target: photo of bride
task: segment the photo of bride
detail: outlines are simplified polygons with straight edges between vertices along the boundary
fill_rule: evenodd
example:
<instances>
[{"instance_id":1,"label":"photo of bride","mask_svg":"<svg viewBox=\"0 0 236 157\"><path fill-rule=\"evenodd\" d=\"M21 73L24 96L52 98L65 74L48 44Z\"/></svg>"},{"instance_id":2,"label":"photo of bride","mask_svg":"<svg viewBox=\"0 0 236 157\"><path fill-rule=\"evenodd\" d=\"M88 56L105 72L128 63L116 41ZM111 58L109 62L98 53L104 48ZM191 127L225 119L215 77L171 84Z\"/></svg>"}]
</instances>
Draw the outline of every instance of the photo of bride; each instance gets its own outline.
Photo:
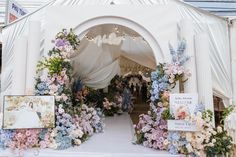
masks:
<instances>
[{"instance_id":1,"label":"photo of bride","mask_svg":"<svg viewBox=\"0 0 236 157\"><path fill-rule=\"evenodd\" d=\"M54 105L54 97L52 96L5 96L4 99L4 104L3 125L3 129L14 129L33 128L51 128L55 126Z\"/></svg>"}]
</instances>

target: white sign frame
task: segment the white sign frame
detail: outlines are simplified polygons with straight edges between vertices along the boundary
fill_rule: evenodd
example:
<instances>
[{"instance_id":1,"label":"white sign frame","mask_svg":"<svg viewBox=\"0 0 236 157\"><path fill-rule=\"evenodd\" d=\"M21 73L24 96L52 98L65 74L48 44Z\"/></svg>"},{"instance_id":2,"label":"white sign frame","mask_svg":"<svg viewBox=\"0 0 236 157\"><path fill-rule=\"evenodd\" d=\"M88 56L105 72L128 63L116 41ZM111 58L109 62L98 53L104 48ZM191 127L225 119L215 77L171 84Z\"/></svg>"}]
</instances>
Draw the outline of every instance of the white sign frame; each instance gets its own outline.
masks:
<instances>
[{"instance_id":1,"label":"white sign frame","mask_svg":"<svg viewBox=\"0 0 236 157\"><path fill-rule=\"evenodd\" d=\"M170 114L174 116L175 120L168 120L168 130L173 131L197 131L196 125L195 122L189 121L184 119L183 117L179 116L179 112L180 114L182 109L185 113L184 115L189 118L193 115L196 110L196 109L198 102L198 94L196 93L177 93L175 94L170 94L170 100L169 98L170 108Z\"/></svg>"}]
</instances>

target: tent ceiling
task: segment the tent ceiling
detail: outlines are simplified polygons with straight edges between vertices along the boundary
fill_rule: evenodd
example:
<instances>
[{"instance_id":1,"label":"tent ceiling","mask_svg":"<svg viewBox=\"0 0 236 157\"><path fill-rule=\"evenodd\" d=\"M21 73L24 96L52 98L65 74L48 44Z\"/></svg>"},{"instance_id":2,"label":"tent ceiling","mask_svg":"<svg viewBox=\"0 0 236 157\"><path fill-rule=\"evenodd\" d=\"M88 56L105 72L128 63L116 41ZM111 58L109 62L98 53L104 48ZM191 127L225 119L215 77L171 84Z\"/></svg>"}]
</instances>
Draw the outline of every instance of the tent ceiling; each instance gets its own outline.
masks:
<instances>
[{"instance_id":1,"label":"tent ceiling","mask_svg":"<svg viewBox=\"0 0 236 157\"><path fill-rule=\"evenodd\" d=\"M138 33L131 29L120 25L108 24L104 24L106 25L100 25L89 29L89 30L86 36L90 38L93 38L100 35L102 36L104 35L108 35L112 33L116 33L118 37L119 36L123 36L127 35L133 37L140 37L140 35Z\"/></svg>"},{"instance_id":2,"label":"tent ceiling","mask_svg":"<svg viewBox=\"0 0 236 157\"><path fill-rule=\"evenodd\" d=\"M119 58L120 68L121 75L123 75L131 72L133 74L139 74L141 72L145 74L148 73L149 75L152 70L149 68L141 65L127 58L122 56L122 57Z\"/></svg>"}]
</instances>

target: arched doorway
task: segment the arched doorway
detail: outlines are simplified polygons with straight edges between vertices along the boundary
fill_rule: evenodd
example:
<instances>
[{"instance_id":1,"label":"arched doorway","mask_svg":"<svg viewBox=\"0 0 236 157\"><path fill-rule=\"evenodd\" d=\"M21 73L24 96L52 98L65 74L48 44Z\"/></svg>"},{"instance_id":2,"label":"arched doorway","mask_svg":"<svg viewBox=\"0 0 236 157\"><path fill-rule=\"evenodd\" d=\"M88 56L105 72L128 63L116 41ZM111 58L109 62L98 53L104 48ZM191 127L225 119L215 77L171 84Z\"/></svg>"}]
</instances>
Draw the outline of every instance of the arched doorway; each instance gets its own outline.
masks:
<instances>
[{"instance_id":1,"label":"arched doorway","mask_svg":"<svg viewBox=\"0 0 236 157\"><path fill-rule=\"evenodd\" d=\"M72 63L74 68L73 77L78 78L87 86L94 89L103 89L109 86L111 80L117 75L123 76L128 79L128 85L130 89L132 85L133 86L131 90L132 96L132 100L137 104L141 104L141 106L137 107L138 111L134 110L136 112L133 118L135 122L137 121L139 114L144 113L148 110L148 106L146 102L147 93L148 77L150 76L150 72L156 68L156 64L155 55L152 49L147 41L137 32L130 28L121 25L113 24L100 24L102 25L97 25L90 28L85 31L86 32L81 39L80 47L78 47L79 54L73 58ZM132 82L136 74L142 78L138 80L140 81ZM78 32L77 28L75 28L75 32L79 33Z\"/></svg>"},{"instance_id":2,"label":"arched doorway","mask_svg":"<svg viewBox=\"0 0 236 157\"><path fill-rule=\"evenodd\" d=\"M139 94L133 95L134 99L138 99L142 96L141 90L142 84L149 75L152 70L156 68L156 62L153 50L152 49L144 38L137 32L125 26L114 24L105 24L101 25L97 25L86 30L86 32L81 39L80 47L78 47L79 54L72 59L72 65L74 68L73 76L75 79L79 79L87 86L96 90L106 88L110 83L111 79L115 77L118 74L122 76L126 76L130 75L130 78L135 78L135 75L140 75L142 81L138 88L136 86L136 93L138 89ZM106 141L105 137L110 136L114 137L112 143L109 144L123 142L118 145L126 145L128 148L133 147L131 142L133 137L132 126L133 126L128 114L126 113L122 115L114 117L109 117L104 120L107 127L104 134L97 137L93 144L98 145L97 141L101 141L100 137L104 137L102 142ZM137 122L139 114L146 113L149 107L147 103L143 103L139 104L137 100L134 108L135 114L131 118L135 124ZM104 148L97 146L100 151ZM122 140L115 137L122 137ZM133 80L127 80L132 83Z\"/></svg>"}]
</instances>

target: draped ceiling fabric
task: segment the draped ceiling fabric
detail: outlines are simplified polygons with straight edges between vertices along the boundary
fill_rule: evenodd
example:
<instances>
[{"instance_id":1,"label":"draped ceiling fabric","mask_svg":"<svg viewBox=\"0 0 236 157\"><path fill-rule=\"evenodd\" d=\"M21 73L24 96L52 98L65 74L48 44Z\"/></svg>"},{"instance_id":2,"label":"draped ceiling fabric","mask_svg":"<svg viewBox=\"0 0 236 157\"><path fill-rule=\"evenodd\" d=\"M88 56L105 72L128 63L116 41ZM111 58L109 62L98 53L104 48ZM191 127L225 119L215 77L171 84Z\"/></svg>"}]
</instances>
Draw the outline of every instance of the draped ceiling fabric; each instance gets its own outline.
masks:
<instances>
[{"instance_id":1,"label":"draped ceiling fabric","mask_svg":"<svg viewBox=\"0 0 236 157\"><path fill-rule=\"evenodd\" d=\"M148 69L155 69L156 67L155 58L152 50L143 38L141 38L139 34L128 28L121 26L114 25L110 24L105 24L107 25L102 25L92 28L87 32L86 37L90 39L99 36L107 36L115 31L118 37L122 37L123 39L120 44L110 44L106 43L99 45L93 40L88 41L88 39L84 38L82 39L80 48L77 57L73 58L72 62L74 69L73 77L78 78L85 84L90 87L97 89L107 87L109 84L111 79L117 74L124 74L131 71L137 73L140 71L145 71Z\"/></svg>"},{"instance_id":2,"label":"draped ceiling fabric","mask_svg":"<svg viewBox=\"0 0 236 157\"><path fill-rule=\"evenodd\" d=\"M48 37L54 37L56 32L57 32L64 27L74 28L81 24L77 21L82 21L93 14L112 17L123 17L132 16L135 18L129 20L136 20L139 25L148 26L147 30L151 33L159 45L160 50L154 50L153 49L155 59L151 58L150 65L146 63L146 66L152 67L154 62L165 61L170 61L170 57L168 49L168 43L170 42L176 45L178 37L178 23L183 19L191 20L194 24L195 35L202 32L207 32L210 38L210 59L213 82L213 88L215 94L225 99L229 99L232 98L232 88L229 41L228 24L226 20L215 16L185 4L179 1L171 0L95 0L91 1L85 0L53 0L38 10L9 25L3 29L3 54L1 82L1 92L4 93L9 94L11 90L12 72L13 67L12 65L13 47L15 40L21 36L25 35L27 36L30 21L40 21L42 30L41 43L41 53L46 53L50 44ZM116 67L117 62L114 59L114 55L105 55L104 57L108 61L98 62L100 57L96 58L92 57L87 61L91 63L83 73L90 74L83 79L97 81L94 79L100 75L90 72L92 65L98 63L97 71L105 69L99 69L104 65ZM131 43L126 42L119 48L126 57L132 60L132 53L134 47L130 48L129 54L123 53ZM128 8L132 3L132 7L143 5L139 9L146 9L146 11L140 12L136 8L131 11L124 9L118 13L116 8L123 7L123 6ZM56 17L51 22L46 19L52 16L51 11L59 6L64 8L56 12ZM55 28L46 27L48 23L52 23L57 20L62 20L60 24L56 23ZM74 16L66 17L67 13L74 9L72 8L80 6L82 7L75 9ZM80 49L88 50L95 46L91 44L85 45ZM139 64L143 61L138 59L146 55L145 53L140 53L138 58L134 58ZM83 69L80 63L74 63L78 69ZM101 55L105 53L100 51L100 50L96 50L97 54L95 55ZM92 10L85 10L93 7L96 4L96 9ZM164 58L157 58L157 52L162 56ZM111 74L101 77L101 81L104 77L108 78ZM147 22L138 23L138 20ZM149 55L152 51L145 52ZM108 60L113 58L112 63ZM136 12L138 15L132 15ZM82 52L80 55L86 55ZM142 52L143 50L137 46ZM78 74L78 70L74 72ZM107 6L103 8L104 4ZM93 58L94 62L91 61ZM110 5L112 3L115 5Z\"/></svg>"}]
</instances>

